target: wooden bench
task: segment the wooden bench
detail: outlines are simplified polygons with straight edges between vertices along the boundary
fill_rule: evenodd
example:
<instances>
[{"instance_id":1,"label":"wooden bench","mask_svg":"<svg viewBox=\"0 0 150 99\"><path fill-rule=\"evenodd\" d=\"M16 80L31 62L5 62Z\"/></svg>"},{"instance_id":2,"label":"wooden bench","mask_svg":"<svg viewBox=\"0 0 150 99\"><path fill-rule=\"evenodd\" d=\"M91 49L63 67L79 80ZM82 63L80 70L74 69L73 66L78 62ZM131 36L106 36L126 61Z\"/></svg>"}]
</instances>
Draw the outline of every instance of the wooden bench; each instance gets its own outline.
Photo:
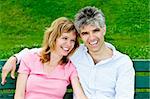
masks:
<instances>
[{"instance_id":1,"label":"wooden bench","mask_svg":"<svg viewBox=\"0 0 150 99\"><path fill-rule=\"evenodd\" d=\"M135 90L135 99L150 99L150 60L133 60L134 66L136 73ZM7 82L8 81L5 85L0 85L0 99L13 99L13 96L15 92L15 86L16 80L11 79L10 76L10 74L7 78ZM73 99L72 96L73 96L72 94L72 90L70 85L67 89L67 91L64 97L64 99ZM2 67L6 61L4 60L0 60L0 72L2 69Z\"/></svg>"}]
</instances>

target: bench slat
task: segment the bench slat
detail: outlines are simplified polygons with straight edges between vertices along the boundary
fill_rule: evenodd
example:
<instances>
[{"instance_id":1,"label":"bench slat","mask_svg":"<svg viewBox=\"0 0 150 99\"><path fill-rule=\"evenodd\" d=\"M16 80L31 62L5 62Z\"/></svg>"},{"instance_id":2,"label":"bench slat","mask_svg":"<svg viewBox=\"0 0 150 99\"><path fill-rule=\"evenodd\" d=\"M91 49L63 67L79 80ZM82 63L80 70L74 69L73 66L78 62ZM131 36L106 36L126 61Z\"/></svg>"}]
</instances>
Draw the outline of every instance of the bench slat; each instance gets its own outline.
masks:
<instances>
[{"instance_id":1,"label":"bench slat","mask_svg":"<svg viewBox=\"0 0 150 99\"><path fill-rule=\"evenodd\" d=\"M13 99L13 96L9 96L1 97L0 95L0 99Z\"/></svg>"},{"instance_id":2,"label":"bench slat","mask_svg":"<svg viewBox=\"0 0 150 99\"><path fill-rule=\"evenodd\" d=\"M15 89L16 88L15 85L17 84L13 83L7 83L4 85L0 85L0 89L11 89L9 88Z\"/></svg>"},{"instance_id":3,"label":"bench slat","mask_svg":"<svg viewBox=\"0 0 150 99\"><path fill-rule=\"evenodd\" d=\"M144 60L146 61L142 60L144 61L138 60L137 61L133 61L134 67L137 73L138 72L150 72L150 61L148 60Z\"/></svg>"},{"instance_id":4,"label":"bench slat","mask_svg":"<svg viewBox=\"0 0 150 99\"><path fill-rule=\"evenodd\" d=\"M150 82L150 76L136 76L135 81L136 79L135 84L136 88L150 88L150 84L149 86Z\"/></svg>"},{"instance_id":5,"label":"bench slat","mask_svg":"<svg viewBox=\"0 0 150 99\"><path fill-rule=\"evenodd\" d=\"M135 93L135 99L150 99L150 93L148 92L139 92Z\"/></svg>"},{"instance_id":6,"label":"bench slat","mask_svg":"<svg viewBox=\"0 0 150 99\"><path fill-rule=\"evenodd\" d=\"M0 60L0 73L2 70L2 68L6 61L4 60Z\"/></svg>"}]
</instances>

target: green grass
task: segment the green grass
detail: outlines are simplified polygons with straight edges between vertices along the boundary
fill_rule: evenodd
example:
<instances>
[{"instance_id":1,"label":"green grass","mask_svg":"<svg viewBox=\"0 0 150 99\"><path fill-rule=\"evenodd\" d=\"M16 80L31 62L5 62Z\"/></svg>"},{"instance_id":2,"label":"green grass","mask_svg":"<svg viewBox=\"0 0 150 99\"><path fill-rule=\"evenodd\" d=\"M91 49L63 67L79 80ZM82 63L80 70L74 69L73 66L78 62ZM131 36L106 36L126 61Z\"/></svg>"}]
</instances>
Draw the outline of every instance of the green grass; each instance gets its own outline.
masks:
<instances>
[{"instance_id":1,"label":"green grass","mask_svg":"<svg viewBox=\"0 0 150 99\"><path fill-rule=\"evenodd\" d=\"M84 0L86 1L80 0L75 0L77 1L71 0L0 0L0 59L8 58L8 57L26 47L32 48L33 47L40 47L43 38L43 34L45 27L49 26L52 21L57 18L63 16L73 19L78 10L83 7L88 6L95 6L102 9L106 17L107 31L106 37L106 41L107 41L115 45L118 50L129 55L131 58L135 58L150 59L150 36L149 32L150 24L149 26L150 20L150 13L148 4L149 4L148 0Z\"/></svg>"}]
</instances>

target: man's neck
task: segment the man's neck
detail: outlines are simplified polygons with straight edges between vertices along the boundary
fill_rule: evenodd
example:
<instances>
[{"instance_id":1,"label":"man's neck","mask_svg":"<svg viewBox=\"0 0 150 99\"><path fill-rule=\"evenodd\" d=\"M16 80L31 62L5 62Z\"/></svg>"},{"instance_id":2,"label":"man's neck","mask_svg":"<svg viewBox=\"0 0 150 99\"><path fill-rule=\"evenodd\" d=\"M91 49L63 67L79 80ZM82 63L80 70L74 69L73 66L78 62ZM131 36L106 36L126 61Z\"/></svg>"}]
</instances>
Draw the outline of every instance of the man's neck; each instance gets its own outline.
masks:
<instances>
[{"instance_id":1,"label":"man's neck","mask_svg":"<svg viewBox=\"0 0 150 99\"><path fill-rule=\"evenodd\" d=\"M91 55L91 56L95 64L101 61L102 60L104 60L112 57L113 53L111 49L109 48L104 44L99 51L91 52L88 53Z\"/></svg>"}]
</instances>

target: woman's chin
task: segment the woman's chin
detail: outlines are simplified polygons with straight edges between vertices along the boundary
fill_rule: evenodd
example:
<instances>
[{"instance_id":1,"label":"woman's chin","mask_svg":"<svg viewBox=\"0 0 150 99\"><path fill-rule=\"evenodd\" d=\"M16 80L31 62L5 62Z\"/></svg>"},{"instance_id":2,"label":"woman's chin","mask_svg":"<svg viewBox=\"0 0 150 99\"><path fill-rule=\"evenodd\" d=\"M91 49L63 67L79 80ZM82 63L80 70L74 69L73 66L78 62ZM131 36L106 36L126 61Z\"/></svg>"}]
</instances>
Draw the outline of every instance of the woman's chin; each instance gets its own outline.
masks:
<instances>
[{"instance_id":1,"label":"woman's chin","mask_svg":"<svg viewBox=\"0 0 150 99\"><path fill-rule=\"evenodd\" d=\"M67 53L63 53L62 56L67 56L69 54Z\"/></svg>"}]
</instances>

